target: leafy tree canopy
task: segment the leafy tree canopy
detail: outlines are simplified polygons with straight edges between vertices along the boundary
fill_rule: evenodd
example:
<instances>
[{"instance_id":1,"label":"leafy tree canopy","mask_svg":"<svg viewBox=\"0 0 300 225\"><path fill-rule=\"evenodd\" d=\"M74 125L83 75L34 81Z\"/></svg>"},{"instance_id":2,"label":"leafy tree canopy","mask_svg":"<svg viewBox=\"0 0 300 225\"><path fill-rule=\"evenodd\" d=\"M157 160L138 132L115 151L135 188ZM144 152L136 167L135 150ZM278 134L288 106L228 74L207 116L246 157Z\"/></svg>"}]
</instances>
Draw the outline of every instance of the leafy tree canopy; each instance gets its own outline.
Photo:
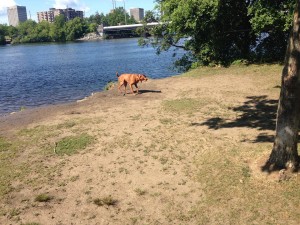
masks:
<instances>
[{"instance_id":1,"label":"leafy tree canopy","mask_svg":"<svg viewBox=\"0 0 300 225\"><path fill-rule=\"evenodd\" d=\"M156 15L155 11L153 11L149 10L145 12L145 15L143 21L145 23L157 22L159 21L159 17Z\"/></svg>"},{"instance_id":2,"label":"leafy tree canopy","mask_svg":"<svg viewBox=\"0 0 300 225\"><path fill-rule=\"evenodd\" d=\"M105 22L107 22L107 25L113 26L120 25L125 25L125 21L126 19L126 24L133 24L137 23L134 19L134 18L129 16L127 12L125 11L123 7L119 7L115 9L110 13L105 17L107 17Z\"/></svg>"},{"instance_id":3,"label":"leafy tree canopy","mask_svg":"<svg viewBox=\"0 0 300 225\"><path fill-rule=\"evenodd\" d=\"M291 22L294 0L245 0L241 1L231 0L157 0L158 7L162 12L161 20L163 24L150 30L147 27L147 32L151 32L152 38L140 41L141 44L151 44L156 48L158 53L161 51L168 50L172 47L185 49L188 53L179 61L179 65L189 68L194 65L230 65L234 60L260 61L265 62L278 61L283 59L289 30L291 26Z\"/></svg>"}]
</instances>

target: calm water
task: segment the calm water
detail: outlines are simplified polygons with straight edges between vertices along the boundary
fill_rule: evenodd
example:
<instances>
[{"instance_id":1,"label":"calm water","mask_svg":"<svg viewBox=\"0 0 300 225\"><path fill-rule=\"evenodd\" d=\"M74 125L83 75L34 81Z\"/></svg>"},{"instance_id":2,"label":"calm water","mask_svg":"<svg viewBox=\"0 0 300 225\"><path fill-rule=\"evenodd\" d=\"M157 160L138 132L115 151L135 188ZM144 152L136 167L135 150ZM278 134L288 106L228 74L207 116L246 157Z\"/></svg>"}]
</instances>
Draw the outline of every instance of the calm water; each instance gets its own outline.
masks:
<instances>
[{"instance_id":1,"label":"calm water","mask_svg":"<svg viewBox=\"0 0 300 225\"><path fill-rule=\"evenodd\" d=\"M172 69L172 63L174 59L171 56L173 52L167 52L157 56L153 48L142 48L137 45L137 39L120 39L118 40L109 40L94 42L89 42L58 44L41 44L8 46L0 47L0 115L19 110L23 107L27 108L73 101L89 96L92 92L101 91L108 82L116 80L116 71L121 72L143 73L154 79L166 77L176 74Z\"/></svg>"}]
</instances>

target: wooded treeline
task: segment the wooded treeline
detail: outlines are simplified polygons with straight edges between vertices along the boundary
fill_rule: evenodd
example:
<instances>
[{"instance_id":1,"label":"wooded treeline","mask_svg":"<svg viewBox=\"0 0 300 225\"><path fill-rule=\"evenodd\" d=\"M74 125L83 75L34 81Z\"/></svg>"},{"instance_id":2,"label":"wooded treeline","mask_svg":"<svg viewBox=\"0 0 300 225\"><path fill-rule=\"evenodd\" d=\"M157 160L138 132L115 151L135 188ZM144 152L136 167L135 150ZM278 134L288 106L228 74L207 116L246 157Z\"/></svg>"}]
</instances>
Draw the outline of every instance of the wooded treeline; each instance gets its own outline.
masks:
<instances>
[{"instance_id":1,"label":"wooded treeline","mask_svg":"<svg viewBox=\"0 0 300 225\"><path fill-rule=\"evenodd\" d=\"M38 23L32 20L28 20L20 24L16 27L4 25L0 24L0 44L5 44L5 38L11 38L13 43L23 43L46 42L56 42L73 41L84 36L84 34L96 31L98 25L103 24L107 26L121 25L125 24L125 12L123 8L119 7L112 12L106 15L102 14L96 13L87 18L82 19L78 17L69 21L65 21L64 15L56 16L55 21L52 23L45 21ZM136 23L133 17L130 17L126 12L126 24L132 24Z\"/></svg>"}]
</instances>

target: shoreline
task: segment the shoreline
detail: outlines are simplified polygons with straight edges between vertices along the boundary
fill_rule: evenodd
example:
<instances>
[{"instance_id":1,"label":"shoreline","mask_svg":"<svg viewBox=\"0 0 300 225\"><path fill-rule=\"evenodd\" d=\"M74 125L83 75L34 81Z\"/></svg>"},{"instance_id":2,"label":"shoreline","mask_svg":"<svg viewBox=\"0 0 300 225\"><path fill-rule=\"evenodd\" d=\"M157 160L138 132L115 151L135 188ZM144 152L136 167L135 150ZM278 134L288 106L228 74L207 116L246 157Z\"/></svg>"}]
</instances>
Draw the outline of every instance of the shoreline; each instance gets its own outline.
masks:
<instances>
[{"instance_id":1,"label":"shoreline","mask_svg":"<svg viewBox=\"0 0 300 225\"><path fill-rule=\"evenodd\" d=\"M38 108L42 108L54 106L68 104L77 103L82 102L87 100L94 95L94 94L103 92L103 89L102 91L94 92L93 92L89 95L78 99L74 99L69 101L53 103L45 104L44 105L32 106L28 107L28 106L21 107L19 111L15 111L0 113L0 118L3 117L12 115L28 110L33 110Z\"/></svg>"},{"instance_id":2,"label":"shoreline","mask_svg":"<svg viewBox=\"0 0 300 225\"><path fill-rule=\"evenodd\" d=\"M20 127L25 127L32 123L38 122L44 120L48 117L50 117L69 114L73 115L80 114L84 111L86 111L86 107L89 107L97 105L106 104L107 101L113 101L117 100L117 101L125 99L128 100L128 99L135 100L132 98L144 98L143 96L147 94L151 91L145 89L155 89L156 83L162 81L166 79L171 79L175 76L170 77L157 79L150 79L146 82L139 84L140 94L135 96L128 94L124 96L119 93L117 89L117 85L115 85L109 90L104 90L96 92L92 92L89 96L84 97L80 99L68 102L53 104L46 105L28 108L23 110L0 115L0 122L1 126L0 131L0 135L5 133L6 130L15 129L20 129Z\"/></svg>"},{"instance_id":3,"label":"shoreline","mask_svg":"<svg viewBox=\"0 0 300 225\"><path fill-rule=\"evenodd\" d=\"M145 68L141 62L147 59L151 62L157 59L156 55L151 52L155 50L150 49L145 51L137 45L137 39L125 39L127 40L80 41L69 44L48 43L28 44L14 48L7 47L3 53L0 61L3 69L0 73L1 78L5 78L3 83L0 84L0 88L2 92L2 96L0 104L0 117L6 116L11 114L18 113L23 109L27 110L33 108L72 102L83 99L90 96L94 92L102 91L105 86L108 82L116 80L115 70L120 70L144 73L154 76L154 79L171 76L177 73L170 69L169 65L172 65L172 60L164 56L160 63L146 67ZM30 53L30 57L37 62L35 66L24 58L25 53ZM9 69L13 64L10 57L17 57L16 61L20 66ZM125 57L128 68L117 63ZM134 55L129 52L136 51ZM42 52L48 52L47 56ZM6 52L9 58L5 56ZM138 59L135 58L137 53Z\"/></svg>"}]
</instances>

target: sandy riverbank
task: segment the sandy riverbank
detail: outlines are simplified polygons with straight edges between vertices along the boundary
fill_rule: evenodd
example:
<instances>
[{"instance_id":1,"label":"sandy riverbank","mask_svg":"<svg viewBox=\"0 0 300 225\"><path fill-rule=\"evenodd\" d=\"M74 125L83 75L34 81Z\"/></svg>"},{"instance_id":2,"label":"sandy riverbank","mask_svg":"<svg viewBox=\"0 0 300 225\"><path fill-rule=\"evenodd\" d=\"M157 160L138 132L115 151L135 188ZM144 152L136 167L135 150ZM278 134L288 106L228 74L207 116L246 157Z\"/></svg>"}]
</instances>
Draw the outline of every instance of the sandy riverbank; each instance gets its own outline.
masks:
<instances>
[{"instance_id":1,"label":"sandy riverbank","mask_svg":"<svg viewBox=\"0 0 300 225\"><path fill-rule=\"evenodd\" d=\"M0 118L0 148L1 158L0 175L1 179L0 224L61 224L171 224L299 224L299 176L295 174L289 175L288 181L280 181L278 174L265 174L259 169L272 147L272 137L274 133L276 107L279 91L281 66L259 66L224 68L206 68L193 71L182 77L174 77L140 83L141 94L121 96L115 87L109 91L97 93L82 101L66 104L26 110ZM61 145L67 140L71 140L68 147ZM72 152L61 153L64 147ZM82 139L83 145L74 145Z\"/></svg>"}]
</instances>

